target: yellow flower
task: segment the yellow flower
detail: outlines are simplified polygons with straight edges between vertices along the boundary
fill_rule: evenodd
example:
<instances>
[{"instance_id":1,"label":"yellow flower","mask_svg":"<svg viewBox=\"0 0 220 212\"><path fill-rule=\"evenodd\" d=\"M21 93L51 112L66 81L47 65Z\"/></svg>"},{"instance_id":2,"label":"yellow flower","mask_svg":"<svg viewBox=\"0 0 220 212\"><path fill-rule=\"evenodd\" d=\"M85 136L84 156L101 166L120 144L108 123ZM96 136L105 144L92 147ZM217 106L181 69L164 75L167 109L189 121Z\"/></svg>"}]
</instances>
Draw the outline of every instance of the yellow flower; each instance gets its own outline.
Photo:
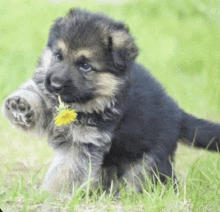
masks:
<instances>
[{"instance_id":1,"label":"yellow flower","mask_svg":"<svg viewBox=\"0 0 220 212\"><path fill-rule=\"evenodd\" d=\"M73 109L68 109L68 106L65 106L63 102L61 100L60 96L58 97L59 101L60 104L58 108L57 107L58 112L57 116L55 118L55 122L56 126L61 126L69 124L75 121L77 117L77 114L75 110Z\"/></svg>"},{"instance_id":2,"label":"yellow flower","mask_svg":"<svg viewBox=\"0 0 220 212\"><path fill-rule=\"evenodd\" d=\"M60 126L69 124L76 120L77 115L75 111L76 110L70 109L72 110L66 109L65 109L60 112L58 114L55 118L55 122L56 126Z\"/></svg>"}]
</instances>

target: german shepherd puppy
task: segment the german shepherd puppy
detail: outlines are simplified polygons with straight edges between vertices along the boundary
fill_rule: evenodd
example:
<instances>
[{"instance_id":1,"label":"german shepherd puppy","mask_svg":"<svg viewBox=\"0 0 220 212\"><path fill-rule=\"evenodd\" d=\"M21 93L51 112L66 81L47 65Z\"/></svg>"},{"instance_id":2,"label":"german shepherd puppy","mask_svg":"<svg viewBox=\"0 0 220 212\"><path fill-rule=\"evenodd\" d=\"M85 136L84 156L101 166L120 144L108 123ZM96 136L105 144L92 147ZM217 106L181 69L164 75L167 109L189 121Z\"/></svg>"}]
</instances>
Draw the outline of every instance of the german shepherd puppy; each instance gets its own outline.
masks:
<instances>
[{"instance_id":1,"label":"german shepherd puppy","mask_svg":"<svg viewBox=\"0 0 220 212\"><path fill-rule=\"evenodd\" d=\"M194 146L216 151L220 148L220 125L194 117L184 112L164 91L160 84L141 66L135 62L138 50L126 26L122 23L111 19L101 14L95 14L79 9L70 11L66 17L57 19L51 28L48 41L33 77L25 83L5 100L3 108L4 113L11 123L25 131L47 136L55 152L55 157L45 179L43 187L56 193L61 191L65 187L72 191L73 186L82 187L88 179L92 180L94 188L101 181L104 189L108 190L112 183L114 189L118 189L118 183L122 183L128 186L135 186L137 191L141 191L145 173L151 176L157 174L160 181L165 182L167 177L174 177L172 163L178 140L194 142ZM54 123L59 94L62 101L77 111L78 116L76 122L63 126L57 127Z\"/></svg>"}]
</instances>

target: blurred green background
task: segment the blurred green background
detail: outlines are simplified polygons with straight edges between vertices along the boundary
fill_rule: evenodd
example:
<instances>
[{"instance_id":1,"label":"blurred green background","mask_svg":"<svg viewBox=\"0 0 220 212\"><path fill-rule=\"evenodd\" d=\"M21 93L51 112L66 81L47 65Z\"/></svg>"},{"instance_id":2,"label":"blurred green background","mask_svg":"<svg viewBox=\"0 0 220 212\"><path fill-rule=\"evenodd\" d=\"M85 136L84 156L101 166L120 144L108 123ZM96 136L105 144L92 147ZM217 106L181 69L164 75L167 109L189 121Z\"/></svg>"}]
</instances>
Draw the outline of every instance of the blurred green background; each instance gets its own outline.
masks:
<instances>
[{"instance_id":1,"label":"blurred green background","mask_svg":"<svg viewBox=\"0 0 220 212\"><path fill-rule=\"evenodd\" d=\"M137 61L149 69L152 74L162 83L165 89L177 102L186 111L200 117L209 119L213 121L220 122L220 88L219 84L220 72L220 0L214 0L141 0L131 1L127 0L119 1L92 0L79 1L81 0L67 1L25 0L3 0L0 4L0 86L1 93L0 98L0 103L23 82L32 76L43 48L47 41L49 28L55 19L60 16L64 16L71 7L87 8L92 11L106 13L111 17L127 23L135 39L140 51ZM1 150L0 157L3 161L0 164L0 173L7 173L7 167L12 167L20 161L31 166L36 163L40 165L51 160L52 153L51 149L47 147L45 140L34 138L14 130L6 119L0 113L0 146ZM182 165L190 163L185 159ZM183 160L185 152L181 152Z\"/></svg>"},{"instance_id":2,"label":"blurred green background","mask_svg":"<svg viewBox=\"0 0 220 212\"><path fill-rule=\"evenodd\" d=\"M220 0L165 0L147 0L125 1L114 3L104 3L107 1L62 1L58 2L37 0L16 0L8 1L2 0L0 10L0 21L1 25L0 34L0 87L1 91L0 102L11 92L15 89L28 78L32 76L42 50L47 40L49 28L55 19L66 14L70 7L78 7L105 13L128 24L137 44L140 49L140 53L137 60L139 62L149 69L154 76L161 82L166 90L179 104L186 111L205 118L213 119L218 121L220 116L220 91L219 80L220 72L219 68L220 62Z\"/></svg>"},{"instance_id":3,"label":"blurred green background","mask_svg":"<svg viewBox=\"0 0 220 212\"><path fill-rule=\"evenodd\" d=\"M50 26L57 17L65 15L71 7L87 8L92 11L106 13L111 17L127 23L140 51L137 61L146 67L163 85L166 90L184 110L197 116L220 122L220 88L219 84L220 72L220 0L214 0L125 0L121 1L89 0L82 1L78 0L71 1L35 0L1 0L0 7L0 105L7 96L16 89L19 85L32 76L43 48L46 43ZM45 139L34 138L13 129L6 119L0 114L0 192L0 203L18 211L17 205L21 205L20 199L25 200L27 205L36 204L31 201L38 201L36 192L27 192L27 186L31 184L33 177L41 184L46 170L52 158L53 152L47 145ZM187 200L184 192L183 208L185 203L195 205L199 202L198 211L202 211L199 204L204 205L203 211L217 211L218 207L220 182L218 173L220 161L219 155L195 150L180 146L177 151L176 162L177 175L180 175L179 179L185 179L189 169L196 171L195 177L207 176L208 182L202 187L197 185L187 193ZM166 203L173 202L178 205L175 194ZM152 200L152 207L156 207L159 203L155 204ZM24 180L19 185L17 179ZM197 165L192 165L199 158ZM211 204L215 208L210 210ZM147 209L151 203L150 198ZM43 174L40 174L43 166Z\"/></svg>"}]
</instances>

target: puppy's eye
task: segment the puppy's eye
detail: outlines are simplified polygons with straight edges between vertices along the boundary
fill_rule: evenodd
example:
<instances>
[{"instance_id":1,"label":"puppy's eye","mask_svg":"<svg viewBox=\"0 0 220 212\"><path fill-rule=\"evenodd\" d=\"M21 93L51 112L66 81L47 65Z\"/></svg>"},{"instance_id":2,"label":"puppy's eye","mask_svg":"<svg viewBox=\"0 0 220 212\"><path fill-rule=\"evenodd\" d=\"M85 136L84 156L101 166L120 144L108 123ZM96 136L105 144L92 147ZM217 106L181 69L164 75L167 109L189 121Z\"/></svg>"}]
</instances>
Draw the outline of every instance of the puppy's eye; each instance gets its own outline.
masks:
<instances>
[{"instance_id":1,"label":"puppy's eye","mask_svg":"<svg viewBox=\"0 0 220 212\"><path fill-rule=\"evenodd\" d=\"M61 54L60 53L56 53L55 56L57 61L61 61L63 58Z\"/></svg>"},{"instance_id":2,"label":"puppy's eye","mask_svg":"<svg viewBox=\"0 0 220 212\"><path fill-rule=\"evenodd\" d=\"M92 67L89 63L85 62L80 65L80 69L87 72L90 71L91 71Z\"/></svg>"}]
</instances>

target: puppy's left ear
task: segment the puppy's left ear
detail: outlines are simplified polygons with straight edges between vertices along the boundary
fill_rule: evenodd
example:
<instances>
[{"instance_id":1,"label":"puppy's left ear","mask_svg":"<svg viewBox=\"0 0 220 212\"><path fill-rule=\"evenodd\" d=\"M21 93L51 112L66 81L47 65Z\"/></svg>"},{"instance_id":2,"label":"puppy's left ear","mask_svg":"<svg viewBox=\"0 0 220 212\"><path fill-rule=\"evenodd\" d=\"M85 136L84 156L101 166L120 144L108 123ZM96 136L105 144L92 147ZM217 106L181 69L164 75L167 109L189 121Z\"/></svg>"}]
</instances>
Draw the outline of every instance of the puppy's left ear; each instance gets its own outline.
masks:
<instances>
[{"instance_id":1,"label":"puppy's left ear","mask_svg":"<svg viewBox=\"0 0 220 212\"><path fill-rule=\"evenodd\" d=\"M114 62L117 68L122 69L126 68L127 64L128 63L134 61L138 54L138 49L135 44L133 39L128 32L128 30L124 29L119 29L121 30L116 30L112 32L108 38L108 44L110 51L111 51Z\"/></svg>"}]
</instances>

